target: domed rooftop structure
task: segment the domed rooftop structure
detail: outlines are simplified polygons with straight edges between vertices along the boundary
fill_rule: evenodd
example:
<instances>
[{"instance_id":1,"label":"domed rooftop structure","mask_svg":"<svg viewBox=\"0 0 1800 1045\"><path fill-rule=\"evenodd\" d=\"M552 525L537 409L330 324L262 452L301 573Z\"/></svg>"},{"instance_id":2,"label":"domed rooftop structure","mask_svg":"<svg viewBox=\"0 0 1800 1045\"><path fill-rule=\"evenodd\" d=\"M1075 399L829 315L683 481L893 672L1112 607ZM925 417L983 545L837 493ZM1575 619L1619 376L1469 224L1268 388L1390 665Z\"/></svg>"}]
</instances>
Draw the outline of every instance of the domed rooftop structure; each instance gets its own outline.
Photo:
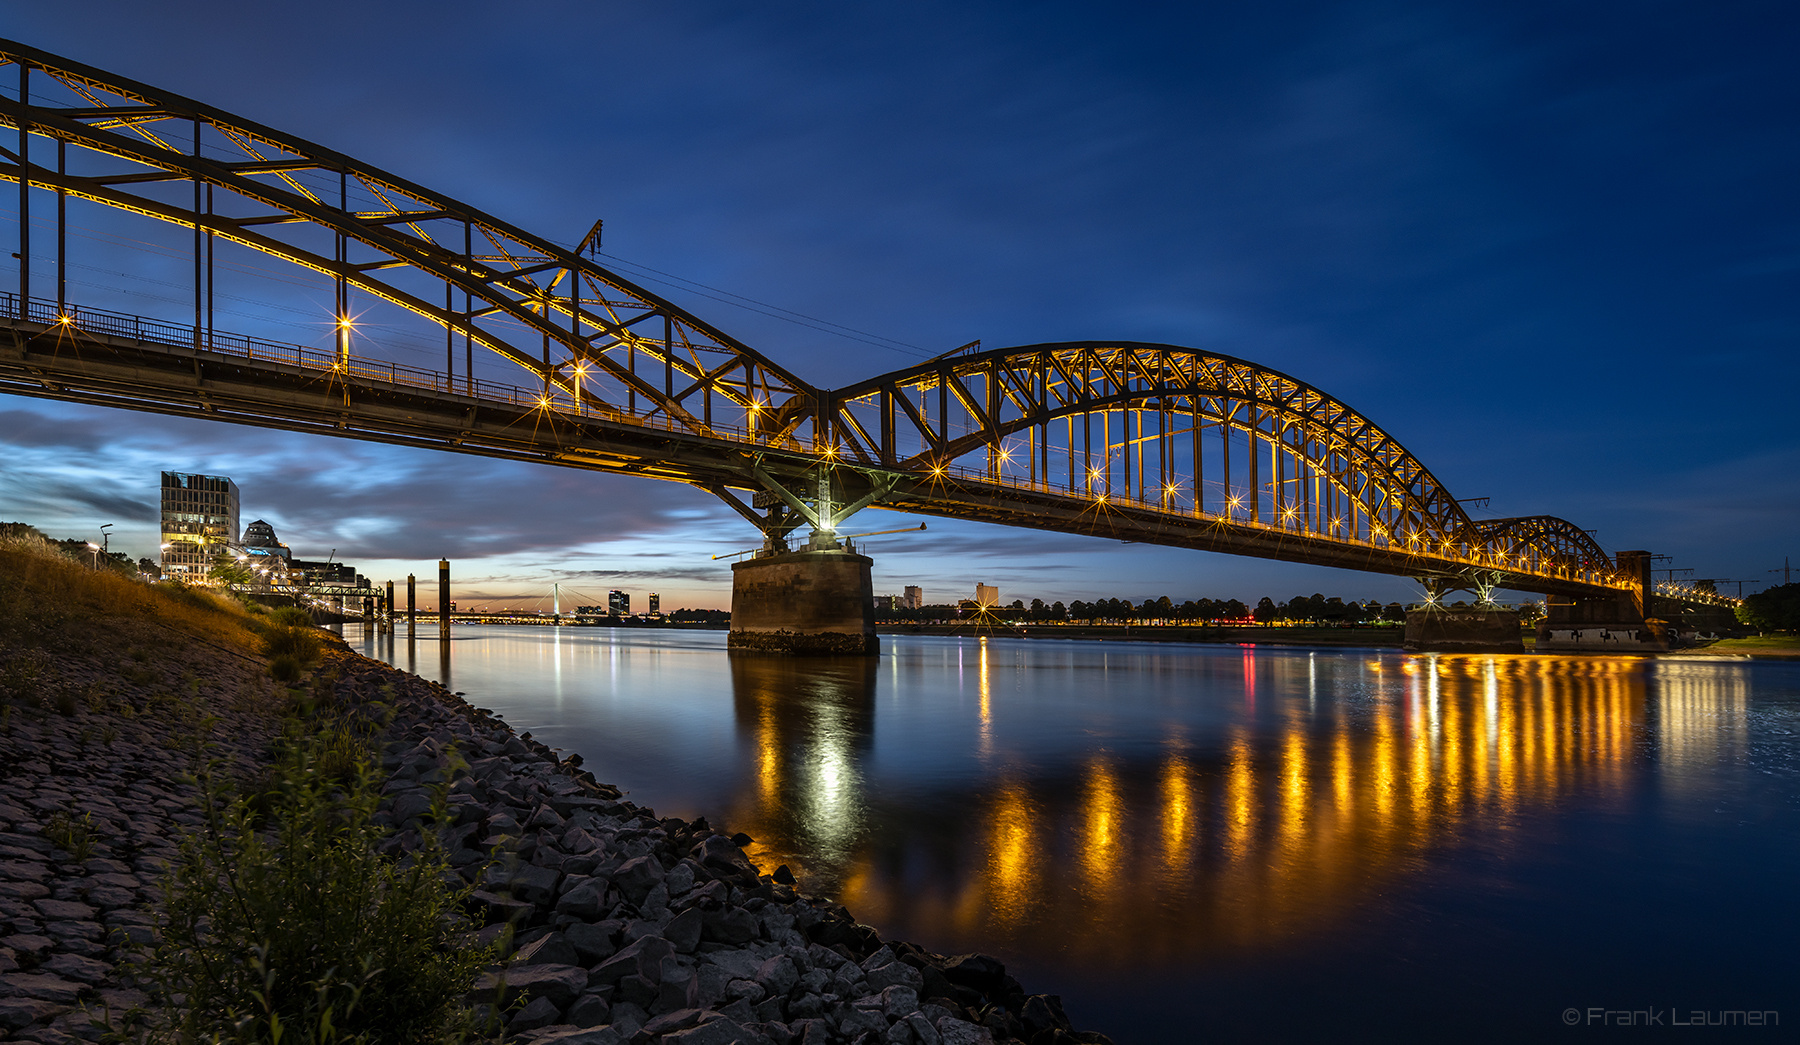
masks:
<instances>
[{"instance_id":1,"label":"domed rooftop structure","mask_svg":"<svg viewBox=\"0 0 1800 1045\"><path fill-rule=\"evenodd\" d=\"M244 548L253 554L276 555L286 559L291 555L289 549L279 541L272 525L263 520L259 519L252 522L245 528L241 542Z\"/></svg>"}]
</instances>

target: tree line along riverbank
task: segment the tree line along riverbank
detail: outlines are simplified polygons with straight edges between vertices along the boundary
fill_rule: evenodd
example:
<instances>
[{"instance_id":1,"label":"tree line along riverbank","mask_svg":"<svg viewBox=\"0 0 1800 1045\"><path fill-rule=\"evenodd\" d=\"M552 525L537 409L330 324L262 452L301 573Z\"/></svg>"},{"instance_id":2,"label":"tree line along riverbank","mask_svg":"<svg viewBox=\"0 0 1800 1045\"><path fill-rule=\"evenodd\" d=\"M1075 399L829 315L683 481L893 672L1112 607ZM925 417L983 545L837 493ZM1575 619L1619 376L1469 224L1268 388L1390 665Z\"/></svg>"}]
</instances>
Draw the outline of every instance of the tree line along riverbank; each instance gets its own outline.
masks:
<instances>
[{"instance_id":1,"label":"tree line along riverbank","mask_svg":"<svg viewBox=\"0 0 1800 1045\"><path fill-rule=\"evenodd\" d=\"M365 1041L515 1040L587 1045L677 1041L686 1045L966 1045L997 1040L1052 1045L1108 1040L1073 1028L1054 996L1030 994L990 956L944 956L882 937L831 900L809 895L784 867L766 875L742 855L748 840L706 821L659 817L583 767L433 683L356 655L292 615L259 613L205 594L89 570L27 542L0 543L0 1040L54 1043L122 1036L126 1040L274 1041Z\"/></svg>"}]
</instances>

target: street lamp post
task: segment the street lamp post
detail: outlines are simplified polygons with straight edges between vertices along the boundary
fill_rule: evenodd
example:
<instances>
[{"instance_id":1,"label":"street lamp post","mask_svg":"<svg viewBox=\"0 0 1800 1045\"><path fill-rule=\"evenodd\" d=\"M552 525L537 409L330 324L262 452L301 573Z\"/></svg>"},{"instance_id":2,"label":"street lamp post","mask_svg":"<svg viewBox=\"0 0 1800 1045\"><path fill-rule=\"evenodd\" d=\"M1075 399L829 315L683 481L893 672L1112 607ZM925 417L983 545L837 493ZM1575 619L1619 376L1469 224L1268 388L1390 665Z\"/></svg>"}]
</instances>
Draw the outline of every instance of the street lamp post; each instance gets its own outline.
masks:
<instances>
[{"instance_id":1,"label":"street lamp post","mask_svg":"<svg viewBox=\"0 0 1800 1045\"><path fill-rule=\"evenodd\" d=\"M101 550L101 546L92 542L86 542L93 555L93 569L98 570L97 561Z\"/></svg>"}]
</instances>

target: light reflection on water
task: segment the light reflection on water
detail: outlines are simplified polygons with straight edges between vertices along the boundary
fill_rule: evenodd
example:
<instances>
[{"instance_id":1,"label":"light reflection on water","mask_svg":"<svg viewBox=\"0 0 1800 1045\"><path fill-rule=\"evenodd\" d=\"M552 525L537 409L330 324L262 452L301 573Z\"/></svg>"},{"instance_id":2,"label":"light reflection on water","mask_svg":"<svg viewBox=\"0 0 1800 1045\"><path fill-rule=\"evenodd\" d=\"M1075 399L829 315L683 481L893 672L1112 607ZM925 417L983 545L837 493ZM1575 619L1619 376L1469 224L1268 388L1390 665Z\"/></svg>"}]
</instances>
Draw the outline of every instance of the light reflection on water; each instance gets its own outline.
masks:
<instances>
[{"instance_id":1,"label":"light reflection on water","mask_svg":"<svg viewBox=\"0 0 1800 1045\"><path fill-rule=\"evenodd\" d=\"M590 769L665 815L703 815L757 838L750 855L767 869L789 862L812 890L836 894L864 921L937 950L994 952L1052 981L1076 1010L1105 1008L1097 984L1174 977L1307 951L1379 949L1417 932L1414 894L1451 886L1458 904L1495 907L1518 889L1506 866L1550 846L1563 856L1586 843L1563 839L1560 817L1638 824L1646 839L1711 810L1752 749L1753 670L1750 665L1601 657L1407 656L1395 652L1110 645L1034 640L886 637L882 659L814 660L724 655L720 633L470 627L444 645L423 628L416 644L364 641L365 651L444 679L555 747L583 752ZM1781 786L1793 785L1794 670L1774 676L1788 735Z\"/></svg>"}]
</instances>

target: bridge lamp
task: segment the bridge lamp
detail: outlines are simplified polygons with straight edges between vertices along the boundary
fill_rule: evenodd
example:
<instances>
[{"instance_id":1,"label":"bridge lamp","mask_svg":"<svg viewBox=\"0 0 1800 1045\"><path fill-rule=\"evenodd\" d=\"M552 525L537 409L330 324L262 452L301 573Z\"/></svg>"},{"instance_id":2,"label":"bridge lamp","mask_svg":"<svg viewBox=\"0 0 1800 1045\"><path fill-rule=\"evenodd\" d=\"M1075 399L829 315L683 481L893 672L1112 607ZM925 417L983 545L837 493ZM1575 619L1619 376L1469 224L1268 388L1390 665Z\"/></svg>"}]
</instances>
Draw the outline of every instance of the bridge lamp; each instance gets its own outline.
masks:
<instances>
[{"instance_id":1,"label":"bridge lamp","mask_svg":"<svg viewBox=\"0 0 1800 1045\"><path fill-rule=\"evenodd\" d=\"M58 314L56 317L56 322L60 325L66 326L73 323L73 317L67 314Z\"/></svg>"}]
</instances>

